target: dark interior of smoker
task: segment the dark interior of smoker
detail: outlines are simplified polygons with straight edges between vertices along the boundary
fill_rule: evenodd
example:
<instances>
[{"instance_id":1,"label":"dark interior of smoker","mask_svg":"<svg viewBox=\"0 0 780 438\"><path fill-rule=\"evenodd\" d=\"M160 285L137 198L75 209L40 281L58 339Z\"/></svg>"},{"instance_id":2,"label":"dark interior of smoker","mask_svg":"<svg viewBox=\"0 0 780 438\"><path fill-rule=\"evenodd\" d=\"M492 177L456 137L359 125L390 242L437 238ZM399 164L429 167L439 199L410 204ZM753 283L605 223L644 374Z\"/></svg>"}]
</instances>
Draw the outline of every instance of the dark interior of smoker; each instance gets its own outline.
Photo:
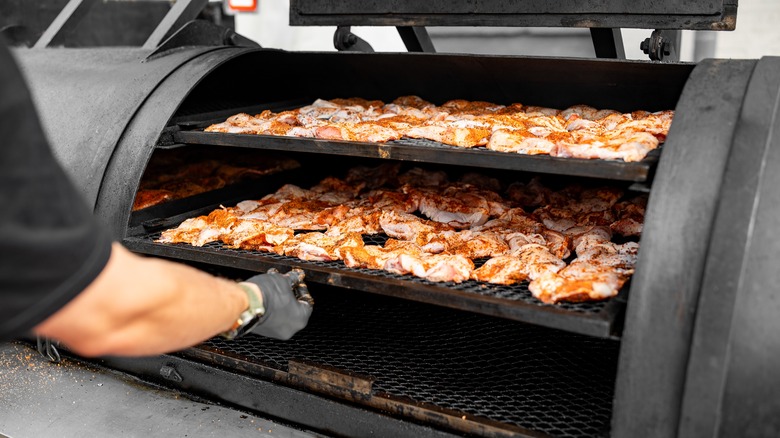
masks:
<instances>
[{"instance_id":1,"label":"dark interior of smoker","mask_svg":"<svg viewBox=\"0 0 780 438\"><path fill-rule=\"evenodd\" d=\"M469 281L458 284L443 284L384 272L347 268L340 262L307 262L275 254L229 249L216 242L198 248L187 245L164 245L153 242L162 230L218 207L270 193L287 182L306 188L328 175L338 176L354 165L380 165L384 153L408 167L417 166L447 170L451 180L464 171L482 172L506 182L525 181L538 174L553 185L574 182L621 185L629 190L648 191L658 152L639 163L605 162L499 155L486 150L467 150L403 140L382 147L316 140L229 134L202 133L201 128L240 111L277 110L305 105L317 98L360 97L390 101L398 96L416 94L437 104L455 98L564 108L579 103L622 111L673 109L692 66L654 65L563 60L537 60L520 69L516 58L444 57L436 61L400 62L392 56L366 59L364 53L335 59L323 54L299 54L269 51L258 57L238 57L210 74L188 96L162 136L157 149L236 147L283 154L299 161L302 168L133 212L124 243L134 251L182 261L231 278L242 278L273 267L285 271L293 267L303 268L317 308L308 327L288 343L252 336L231 343L216 338L178 354L182 357L354 404L448 431L485 436L609 436L623 314L631 283L616 297L603 302L544 305L530 295L526 285L498 286ZM251 86L239 94L228 87L237 72L261 72Z\"/></svg>"}]
</instances>

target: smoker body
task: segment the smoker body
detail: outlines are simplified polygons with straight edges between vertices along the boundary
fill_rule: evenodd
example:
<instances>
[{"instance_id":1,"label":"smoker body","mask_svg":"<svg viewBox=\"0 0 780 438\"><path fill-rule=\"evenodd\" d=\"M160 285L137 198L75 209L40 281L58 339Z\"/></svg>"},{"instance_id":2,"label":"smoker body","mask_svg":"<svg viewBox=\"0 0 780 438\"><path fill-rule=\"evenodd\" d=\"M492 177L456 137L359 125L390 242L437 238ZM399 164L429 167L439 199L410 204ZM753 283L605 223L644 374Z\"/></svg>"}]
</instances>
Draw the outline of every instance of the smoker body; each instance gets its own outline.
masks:
<instances>
[{"instance_id":1,"label":"smoker body","mask_svg":"<svg viewBox=\"0 0 780 438\"><path fill-rule=\"evenodd\" d=\"M780 380L772 372L780 356L774 330L777 308L772 285L777 284L780 244L774 236L778 141L773 135L780 84L777 58L754 60L706 60L696 64L665 64L630 61L460 55L289 52L222 46L186 47L162 54L138 49L20 49L15 52L28 79L55 152L114 237L135 251L215 268L257 272L273 267L303 267L316 298L317 287L351 290L358 296L390 296L395 310L418 317L404 321L426 327L426 305L445 328L430 342L445 345L458 335L453 322L465 317L472 328L488 324L505 345L526 342L539 350L526 358L551 366L555 354L605 369L596 399L586 381L568 396L594 408L595 425L572 420L475 413L455 402L437 404L447 391L433 384L427 400L406 399L403 377L388 387L361 368L361 360L343 360L351 369L311 361L332 345L351 342L356 350L373 349L323 323L317 335L296 345L312 357L254 338L232 345L215 342L172 355L143 359L104 359L104 363L154 381L335 434L361 436L368 434L434 436L462 433L489 436L651 436L732 435L761 436L779 429L776 395ZM632 182L650 191L638 264L628 292L595 310L538 305L401 279L384 279L256 254L226 253L215 249L167 248L150 241L156 227L193 210L135 214L130 211L142 174L155 150L212 142L213 146L294 152L326 161L356 159L389 160ZM292 139L258 140L236 135L204 139L191 127L245 109L325 98L357 96L385 100L414 93L437 104L453 98L508 103L517 102L560 108L581 103L623 111L676 109L675 120L658 157L636 165L531 157L496 157L485 151L435 151L404 144L365 148L346 143ZM554 416L567 392L564 387L532 388L528 394L534 409ZM408 361L467 363L477 358L432 348L439 356L406 355L402 349L381 352ZM483 376L482 386L534 378L535 374L499 376L492 382ZM346 307L371 321L371 305ZM174 367L181 379L160 377L160 367ZM556 368L557 379L575 382L577 375ZM515 357L497 353L498 370ZM279 358L263 359L264 350L278 351ZM338 314L339 300L322 311ZM531 405L508 402L510 409L522 410ZM602 353L606 362L589 362ZM564 417L577 409L567 404ZM554 352L546 363L539 355ZM355 317L358 327L371 324ZM574 349L575 358L561 353Z\"/></svg>"}]
</instances>

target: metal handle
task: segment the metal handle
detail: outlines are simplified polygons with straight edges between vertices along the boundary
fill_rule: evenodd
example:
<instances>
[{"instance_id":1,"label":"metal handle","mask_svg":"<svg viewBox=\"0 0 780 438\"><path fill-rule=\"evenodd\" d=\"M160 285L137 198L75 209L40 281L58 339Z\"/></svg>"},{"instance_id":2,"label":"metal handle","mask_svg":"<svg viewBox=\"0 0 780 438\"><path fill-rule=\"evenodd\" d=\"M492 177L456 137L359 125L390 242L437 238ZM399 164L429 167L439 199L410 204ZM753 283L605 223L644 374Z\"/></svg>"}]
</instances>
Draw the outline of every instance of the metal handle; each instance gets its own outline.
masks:
<instances>
[{"instance_id":1,"label":"metal handle","mask_svg":"<svg viewBox=\"0 0 780 438\"><path fill-rule=\"evenodd\" d=\"M49 338L37 336L36 338L37 350L40 354L47 358L50 362L57 363L61 362L61 357L59 351Z\"/></svg>"},{"instance_id":2,"label":"metal handle","mask_svg":"<svg viewBox=\"0 0 780 438\"><path fill-rule=\"evenodd\" d=\"M308 286L304 283L305 273L301 268L294 268L284 274L290 279L292 290L297 300L300 301L305 302L312 306L314 305L314 298L309 294ZM270 268L266 273L279 273L278 269L274 268Z\"/></svg>"}]
</instances>

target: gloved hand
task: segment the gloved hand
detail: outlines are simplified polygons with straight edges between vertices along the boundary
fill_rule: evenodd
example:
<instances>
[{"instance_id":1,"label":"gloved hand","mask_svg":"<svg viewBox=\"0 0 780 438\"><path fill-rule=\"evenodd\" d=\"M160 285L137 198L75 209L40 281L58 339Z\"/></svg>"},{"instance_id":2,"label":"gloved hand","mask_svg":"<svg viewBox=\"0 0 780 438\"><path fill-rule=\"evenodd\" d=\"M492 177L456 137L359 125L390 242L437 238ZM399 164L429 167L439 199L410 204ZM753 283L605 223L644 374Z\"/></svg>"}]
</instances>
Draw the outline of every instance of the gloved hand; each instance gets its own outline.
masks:
<instances>
[{"instance_id":1,"label":"gloved hand","mask_svg":"<svg viewBox=\"0 0 780 438\"><path fill-rule=\"evenodd\" d=\"M305 327L313 310L313 301L303 280L305 274L299 269L294 269L288 273L282 274L272 268L268 273L256 275L243 282L258 285L261 292L265 313L258 323L252 328L250 332L264 336L282 340L288 340L297 332Z\"/></svg>"}]
</instances>

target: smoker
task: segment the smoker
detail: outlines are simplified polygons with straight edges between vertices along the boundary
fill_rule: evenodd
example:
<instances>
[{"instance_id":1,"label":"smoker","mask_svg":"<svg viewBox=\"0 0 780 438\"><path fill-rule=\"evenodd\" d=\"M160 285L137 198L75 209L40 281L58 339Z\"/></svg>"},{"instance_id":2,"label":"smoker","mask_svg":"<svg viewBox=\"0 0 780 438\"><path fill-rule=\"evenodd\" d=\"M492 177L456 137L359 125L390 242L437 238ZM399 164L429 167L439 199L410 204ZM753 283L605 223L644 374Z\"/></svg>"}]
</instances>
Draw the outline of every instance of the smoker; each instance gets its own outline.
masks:
<instances>
[{"instance_id":1,"label":"smoker","mask_svg":"<svg viewBox=\"0 0 780 438\"><path fill-rule=\"evenodd\" d=\"M766 436L780 432L777 364L780 353L778 333L780 239L777 235L780 174L780 141L774 133L780 96L780 59L706 60L696 63L422 53L290 52L237 45L241 39L190 24L155 48L16 49L56 153L100 218L111 227L114 237L136 252L180 261L235 278L270 269L302 268L317 306L309 326L288 343L252 336L234 341L215 339L178 353L142 359L104 358L99 363L171 387L335 435L354 436L611 436L615 437ZM285 183L305 184L348 165L390 161L480 171L511 176L534 175L606 182L650 194L636 273L618 296L604 302L545 305L532 298L526 286L487 286L470 281L458 284L434 283L414 278L209 244L201 247L155 243L161 231L214 208L269 193ZM662 148L636 163L501 154L483 149L459 149L407 140L376 144L203 132L202 127L236 113L297 107L317 99L354 96L386 100L413 93L438 104L453 98L509 104L515 102L558 108L580 103L622 111L675 109L674 123ZM669 29L733 29L736 17L735 2L583 2L574 7L538 1L514 5L493 1L411 2L297 1L291 3L292 24L341 26L335 40L347 49L366 46L348 32L351 25L397 25L411 51L430 49L423 25L531 25L591 27L598 52L620 55L613 27L644 27L658 29L645 45L656 59L669 60L676 46ZM133 212L131 207L145 169L156 153L193 148L282 153L299 160L302 169Z\"/></svg>"}]
</instances>

